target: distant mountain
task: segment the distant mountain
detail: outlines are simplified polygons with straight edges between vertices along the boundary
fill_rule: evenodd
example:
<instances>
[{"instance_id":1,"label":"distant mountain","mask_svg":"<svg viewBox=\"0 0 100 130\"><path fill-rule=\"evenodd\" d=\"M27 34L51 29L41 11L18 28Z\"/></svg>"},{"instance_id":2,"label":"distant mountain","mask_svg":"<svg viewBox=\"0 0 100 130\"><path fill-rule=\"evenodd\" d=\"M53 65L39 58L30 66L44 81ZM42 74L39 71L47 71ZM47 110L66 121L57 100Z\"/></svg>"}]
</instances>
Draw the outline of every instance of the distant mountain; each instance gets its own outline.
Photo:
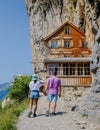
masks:
<instances>
[{"instance_id":1,"label":"distant mountain","mask_svg":"<svg viewBox=\"0 0 100 130\"><path fill-rule=\"evenodd\" d=\"M0 100L1 100L7 95L10 90L8 89L11 87L11 83L5 82L7 83L0 84Z\"/></svg>"},{"instance_id":2,"label":"distant mountain","mask_svg":"<svg viewBox=\"0 0 100 130\"><path fill-rule=\"evenodd\" d=\"M6 82L2 84L0 84L0 91L5 89L9 87L10 87L11 83Z\"/></svg>"},{"instance_id":3,"label":"distant mountain","mask_svg":"<svg viewBox=\"0 0 100 130\"><path fill-rule=\"evenodd\" d=\"M0 91L0 100L4 99L4 98L8 93L10 90L8 89L3 90L5 91Z\"/></svg>"}]
</instances>

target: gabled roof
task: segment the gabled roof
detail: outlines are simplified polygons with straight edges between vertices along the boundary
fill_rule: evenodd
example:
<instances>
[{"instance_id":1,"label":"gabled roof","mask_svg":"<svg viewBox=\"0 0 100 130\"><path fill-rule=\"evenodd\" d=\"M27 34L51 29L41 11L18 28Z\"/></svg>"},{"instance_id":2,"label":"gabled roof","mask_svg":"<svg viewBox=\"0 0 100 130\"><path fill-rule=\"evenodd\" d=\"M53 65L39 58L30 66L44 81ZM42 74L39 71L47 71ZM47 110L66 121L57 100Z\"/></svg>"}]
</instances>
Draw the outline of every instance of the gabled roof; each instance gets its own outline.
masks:
<instances>
[{"instance_id":1,"label":"gabled roof","mask_svg":"<svg viewBox=\"0 0 100 130\"><path fill-rule=\"evenodd\" d=\"M46 37L41 39L44 41L48 40L49 39L54 35L65 26L68 25L69 25L73 28L84 36L85 36L85 33L77 27L71 23L70 22L66 22L63 24L54 31L49 35Z\"/></svg>"}]
</instances>

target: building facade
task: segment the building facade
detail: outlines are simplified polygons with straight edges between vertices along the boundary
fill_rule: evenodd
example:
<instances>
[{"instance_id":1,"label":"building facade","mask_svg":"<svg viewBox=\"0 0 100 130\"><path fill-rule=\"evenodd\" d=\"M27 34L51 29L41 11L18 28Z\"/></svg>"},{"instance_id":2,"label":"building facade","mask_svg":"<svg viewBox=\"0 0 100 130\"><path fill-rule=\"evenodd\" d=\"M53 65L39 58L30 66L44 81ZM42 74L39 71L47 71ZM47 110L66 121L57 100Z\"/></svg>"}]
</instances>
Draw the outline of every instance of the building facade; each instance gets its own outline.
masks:
<instances>
[{"instance_id":1,"label":"building facade","mask_svg":"<svg viewBox=\"0 0 100 130\"><path fill-rule=\"evenodd\" d=\"M49 49L49 53L47 57L44 60L44 64L47 70L46 78L53 74L55 68L57 68L57 75L62 81L62 85L65 86L90 86L92 81L92 76L90 70L91 51L88 47L88 44L86 40L85 34L78 28L71 23L67 22L66 22L58 28L52 33L48 36L42 39L42 40L47 48Z\"/></svg>"}]
</instances>

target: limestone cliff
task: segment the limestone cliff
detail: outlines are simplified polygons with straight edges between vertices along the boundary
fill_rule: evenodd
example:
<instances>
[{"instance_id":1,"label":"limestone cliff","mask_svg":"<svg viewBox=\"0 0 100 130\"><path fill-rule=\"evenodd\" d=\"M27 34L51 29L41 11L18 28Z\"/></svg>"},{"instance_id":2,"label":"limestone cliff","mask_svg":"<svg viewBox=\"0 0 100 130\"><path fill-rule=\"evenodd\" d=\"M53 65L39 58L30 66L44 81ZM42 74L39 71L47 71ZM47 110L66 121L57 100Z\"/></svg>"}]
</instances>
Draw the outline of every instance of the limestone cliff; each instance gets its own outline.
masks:
<instances>
[{"instance_id":1,"label":"limestone cliff","mask_svg":"<svg viewBox=\"0 0 100 130\"><path fill-rule=\"evenodd\" d=\"M58 27L62 24L67 21L69 21L73 23L78 27L84 31L85 31L87 38L88 44L89 42L89 47L92 48L94 38L99 31L100 26L100 22L99 12L100 4L99 0L25 0L27 11L29 17L30 29L30 35L32 51L32 62L34 66L35 69L40 70L43 68L43 60L46 55L47 55L48 51L41 41L42 37L45 37L55 30ZM97 40L99 36L100 37L99 35L97 38Z\"/></svg>"},{"instance_id":2,"label":"limestone cliff","mask_svg":"<svg viewBox=\"0 0 100 130\"><path fill-rule=\"evenodd\" d=\"M30 29L30 35L32 51L32 60L33 66L36 70L40 70L43 69L43 60L47 55L49 50L43 45L42 40L41 42L42 37L45 37L51 33L58 27L62 24L67 21L74 23L74 24L85 32L89 46L92 50L91 70L94 74L96 80L93 81L95 81L92 88L90 93L87 97L85 102L82 107L83 108L83 112L85 111L88 115L90 118L94 118L95 122L100 122L100 115L99 117L100 109L100 0L25 0L27 11L29 17ZM93 50L92 48L93 45Z\"/></svg>"},{"instance_id":3,"label":"limestone cliff","mask_svg":"<svg viewBox=\"0 0 100 130\"><path fill-rule=\"evenodd\" d=\"M57 28L65 22L68 21L73 21L75 8L76 4L76 3L72 1L70 0L26 0L26 6L29 18L30 28L31 43L32 49L32 57L33 57L32 61L35 69L39 70L43 69L43 60L46 56L48 52L47 48L45 47L41 41L42 38L45 37L51 33ZM74 3L74 5L72 4Z\"/></svg>"}]
</instances>

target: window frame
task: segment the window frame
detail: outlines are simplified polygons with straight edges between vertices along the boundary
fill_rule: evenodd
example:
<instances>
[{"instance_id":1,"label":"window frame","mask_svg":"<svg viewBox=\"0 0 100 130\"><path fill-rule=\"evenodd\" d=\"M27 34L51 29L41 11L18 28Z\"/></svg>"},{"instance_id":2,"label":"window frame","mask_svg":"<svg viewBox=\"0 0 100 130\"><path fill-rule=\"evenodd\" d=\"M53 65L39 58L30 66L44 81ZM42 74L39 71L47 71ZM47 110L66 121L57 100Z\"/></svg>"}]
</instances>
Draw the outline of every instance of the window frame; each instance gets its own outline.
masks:
<instances>
[{"instance_id":1,"label":"window frame","mask_svg":"<svg viewBox=\"0 0 100 130\"><path fill-rule=\"evenodd\" d=\"M70 40L64 40L64 48L70 48L71 46Z\"/></svg>"},{"instance_id":2,"label":"window frame","mask_svg":"<svg viewBox=\"0 0 100 130\"><path fill-rule=\"evenodd\" d=\"M51 40L51 48L54 49L58 48L58 41L57 40L53 40L52 42ZM56 42L56 46L54 45Z\"/></svg>"},{"instance_id":3,"label":"window frame","mask_svg":"<svg viewBox=\"0 0 100 130\"><path fill-rule=\"evenodd\" d=\"M71 34L70 28L71 27L67 26L65 28L65 34L69 35L70 34Z\"/></svg>"},{"instance_id":4,"label":"window frame","mask_svg":"<svg viewBox=\"0 0 100 130\"><path fill-rule=\"evenodd\" d=\"M90 75L90 64L88 63L84 63L84 75Z\"/></svg>"},{"instance_id":5,"label":"window frame","mask_svg":"<svg viewBox=\"0 0 100 130\"><path fill-rule=\"evenodd\" d=\"M76 64L74 63L63 63L63 75L66 76L75 76L75 70ZM73 66L74 66L74 67L73 68Z\"/></svg>"},{"instance_id":6,"label":"window frame","mask_svg":"<svg viewBox=\"0 0 100 130\"><path fill-rule=\"evenodd\" d=\"M53 73L55 69L56 67L57 69L57 75L60 75L61 68L60 70L61 66L61 64L59 63L49 63L48 65L47 63L47 68L48 72L47 70L48 75L53 75Z\"/></svg>"},{"instance_id":7,"label":"window frame","mask_svg":"<svg viewBox=\"0 0 100 130\"><path fill-rule=\"evenodd\" d=\"M47 71L48 69L47 74L49 75L53 75L54 69L57 68L58 70L57 69L57 74L58 76L62 76L66 77L64 76L69 77L67 76L72 77L74 76L75 78L76 76L80 77L83 76L81 77L86 76L90 76L91 75L90 68L90 63L88 62L81 63L83 62L78 63L72 62L68 62L70 63L51 63L47 64Z\"/></svg>"},{"instance_id":8,"label":"window frame","mask_svg":"<svg viewBox=\"0 0 100 130\"><path fill-rule=\"evenodd\" d=\"M87 48L88 47L88 43L86 41L82 41L82 47Z\"/></svg>"},{"instance_id":9,"label":"window frame","mask_svg":"<svg viewBox=\"0 0 100 130\"><path fill-rule=\"evenodd\" d=\"M77 63L77 75L79 76L83 76L84 74L84 69L83 68L84 64L82 63Z\"/></svg>"}]
</instances>

